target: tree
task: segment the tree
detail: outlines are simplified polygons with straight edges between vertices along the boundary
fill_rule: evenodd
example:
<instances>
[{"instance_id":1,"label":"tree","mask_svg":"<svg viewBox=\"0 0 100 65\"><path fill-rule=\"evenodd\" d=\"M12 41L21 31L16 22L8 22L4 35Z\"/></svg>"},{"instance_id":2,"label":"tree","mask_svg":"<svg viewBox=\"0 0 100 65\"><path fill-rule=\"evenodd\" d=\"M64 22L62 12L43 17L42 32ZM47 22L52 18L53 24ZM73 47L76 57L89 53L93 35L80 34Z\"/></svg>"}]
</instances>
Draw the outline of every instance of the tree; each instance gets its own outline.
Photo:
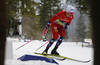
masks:
<instances>
[{"instance_id":1,"label":"tree","mask_svg":"<svg viewBox=\"0 0 100 65\"><path fill-rule=\"evenodd\" d=\"M67 41L69 37L68 38L68 33L66 29L65 31L65 35L66 33L65 40Z\"/></svg>"},{"instance_id":2,"label":"tree","mask_svg":"<svg viewBox=\"0 0 100 65\"><path fill-rule=\"evenodd\" d=\"M38 22L39 18L40 17L36 15L36 7L38 6L38 2L37 4L34 0L18 0L10 1L12 0L7 0L6 4L7 2L6 6L7 4L7 9L8 19L10 23L9 22L8 32L9 34L9 29L10 31L11 27L15 29L15 25L17 29L18 27L18 22L20 22L15 19L19 19L17 18L22 17L22 21L23 29L26 30L27 30L27 29L29 26L29 30L22 33L25 34L27 33L27 37L32 38L30 37L34 37L34 34L36 37L36 34L33 33L37 31ZM25 27L25 25L28 26L28 27ZM14 23L11 23L12 22Z\"/></svg>"},{"instance_id":3,"label":"tree","mask_svg":"<svg viewBox=\"0 0 100 65\"><path fill-rule=\"evenodd\" d=\"M7 0L6 3L7 9L6 13L7 11L7 16L9 20L12 20L11 17L16 17L18 14L15 13L19 11L18 4L19 6L19 1L17 0L11 1L13 0Z\"/></svg>"},{"instance_id":4,"label":"tree","mask_svg":"<svg viewBox=\"0 0 100 65\"><path fill-rule=\"evenodd\" d=\"M7 12L6 10L7 14L8 22L8 28L7 26L8 30L8 34L9 36L9 32L12 27L14 30L15 26L16 24L17 26L18 21L17 21L13 18L16 17L16 12L18 12L18 6L17 8L18 4L18 2L19 1L15 0L12 2L11 0L7 0L6 2Z\"/></svg>"},{"instance_id":5,"label":"tree","mask_svg":"<svg viewBox=\"0 0 100 65\"><path fill-rule=\"evenodd\" d=\"M22 19L23 24L22 22L23 30L22 28L23 32L23 36L24 35L28 38L32 39L36 39L37 36L38 38L39 40L39 37L38 37L40 33L38 29L39 29L39 23L35 21L39 21L39 20L38 16L33 17L35 18L28 16L24 16Z\"/></svg>"},{"instance_id":6,"label":"tree","mask_svg":"<svg viewBox=\"0 0 100 65\"><path fill-rule=\"evenodd\" d=\"M6 4L7 2L6 6L7 4L7 10L8 18L10 19L12 17L16 17L17 19L20 15L24 16L27 15L31 15L31 16L35 15L36 12L35 7L39 4L32 0L17 0L11 1L13 0L7 0ZM21 10L21 14L19 14L19 10Z\"/></svg>"},{"instance_id":7,"label":"tree","mask_svg":"<svg viewBox=\"0 0 100 65\"><path fill-rule=\"evenodd\" d=\"M81 14L76 24L77 25L76 30L76 37L77 41L83 42L85 37L86 37L86 27L84 23L84 19L82 14Z\"/></svg>"},{"instance_id":8,"label":"tree","mask_svg":"<svg viewBox=\"0 0 100 65\"><path fill-rule=\"evenodd\" d=\"M40 2L39 7L40 18L40 22L39 20L41 28L44 29L48 22L50 18L54 16L56 13L57 15L57 11L58 13L61 9L60 8L61 3L60 5L60 0L41 0L41 4Z\"/></svg>"},{"instance_id":9,"label":"tree","mask_svg":"<svg viewBox=\"0 0 100 65\"><path fill-rule=\"evenodd\" d=\"M21 3L20 2L21 6L19 6L19 9L21 9L21 12L22 16L30 16L34 17L36 13L36 9L35 9L38 5L39 4L32 0L19 0Z\"/></svg>"},{"instance_id":10,"label":"tree","mask_svg":"<svg viewBox=\"0 0 100 65\"><path fill-rule=\"evenodd\" d=\"M40 31L36 29L40 28L39 27L38 23L39 19L39 16L36 15L36 8L38 5L38 3L37 3L32 0L20 0L21 4L21 6L19 7L21 10L21 15L22 13L21 17L22 15L22 21L23 31L23 35L24 35L28 38L33 39L37 39L35 38L39 35L36 33Z\"/></svg>"},{"instance_id":11,"label":"tree","mask_svg":"<svg viewBox=\"0 0 100 65\"><path fill-rule=\"evenodd\" d=\"M86 0L67 0L66 2L71 5L73 5L75 7L75 17L76 19L73 20L77 21L78 16L81 16L82 15L82 16L85 15L86 17L85 17L86 19L85 19L85 23L87 23L85 24L87 26L87 29L86 29L86 36L87 38L91 38L92 35L91 34L92 34L92 26L91 26L90 18L91 16L89 14L90 12L88 3L89 4L89 1ZM79 13L79 14L76 14L76 13ZM74 33L74 35L77 35ZM77 16L77 15L79 15ZM88 18L88 19L87 19ZM75 37L75 36L74 36Z\"/></svg>"},{"instance_id":12,"label":"tree","mask_svg":"<svg viewBox=\"0 0 100 65\"><path fill-rule=\"evenodd\" d=\"M40 18L39 23L40 23L41 33L43 30L46 26L50 19L51 18L60 11L61 11L60 7L61 3L60 0L41 0L40 4L39 2L39 8L38 6L39 10L40 15L39 13ZM51 32L50 28L51 29L50 27L49 30L48 35L46 35L47 39L50 39L52 36L50 30Z\"/></svg>"},{"instance_id":13,"label":"tree","mask_svg":"<svg viewBox=\"0 0 100 65\"><path fill-rule=\"evenodd\" d=\"M89 22L88 23L86 34L87 38L92 38L92 27L93 29L90 17L88 19Z\"/></svg>"},{"instance_id":14,"label":"tree","mask_svg":"<svg viewBox=\"0 0 100 65\"><path fill-rule=\"evenodd\" d=\"M88 3L89 5L89 1L85 0L67 0L67 3L69 1L73 2L75 6L80 12L82 15L82 13L89 14L89 10L90 12L89 8Z\"/></svg>"}]
</instances>

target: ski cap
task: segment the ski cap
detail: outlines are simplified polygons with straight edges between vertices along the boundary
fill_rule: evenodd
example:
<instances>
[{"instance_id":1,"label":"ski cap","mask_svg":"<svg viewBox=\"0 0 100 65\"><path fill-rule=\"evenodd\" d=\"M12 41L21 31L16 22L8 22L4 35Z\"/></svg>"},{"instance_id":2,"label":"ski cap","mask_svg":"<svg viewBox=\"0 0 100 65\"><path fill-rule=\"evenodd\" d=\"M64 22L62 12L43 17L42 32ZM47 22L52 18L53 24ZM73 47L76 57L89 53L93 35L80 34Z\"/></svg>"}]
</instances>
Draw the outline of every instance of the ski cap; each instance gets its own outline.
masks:
<instances>
[{"instance_id":1,"label":"ski cap","mask_svg":"<svg viewBox=\"0 0 100 65\"><path fill-rule=\"evenodd\" d=\"M75 10L75 8L73 6L69 5L68 4L66 12L71 12L69 13L74 14Z\"/></svg>"}]
</instances>

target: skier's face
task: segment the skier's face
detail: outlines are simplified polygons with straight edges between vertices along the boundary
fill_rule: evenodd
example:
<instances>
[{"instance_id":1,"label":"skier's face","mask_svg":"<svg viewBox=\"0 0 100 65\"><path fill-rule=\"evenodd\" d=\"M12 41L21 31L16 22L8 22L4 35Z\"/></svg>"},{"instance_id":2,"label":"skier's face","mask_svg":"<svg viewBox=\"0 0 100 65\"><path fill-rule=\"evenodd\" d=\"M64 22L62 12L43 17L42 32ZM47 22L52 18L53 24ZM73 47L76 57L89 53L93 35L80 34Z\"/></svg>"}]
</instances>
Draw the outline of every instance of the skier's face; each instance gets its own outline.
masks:
<instances>
[{"instance_id":1,"label":"skier's face","mask_svg":"<svg viewBox=\"0 0 100 65\"><path fill-rule=\"evenodd\" d=\"M71 13L67 12L66 13L67 17L71 17L73 15Z\"/></svg>"}]
</instances>

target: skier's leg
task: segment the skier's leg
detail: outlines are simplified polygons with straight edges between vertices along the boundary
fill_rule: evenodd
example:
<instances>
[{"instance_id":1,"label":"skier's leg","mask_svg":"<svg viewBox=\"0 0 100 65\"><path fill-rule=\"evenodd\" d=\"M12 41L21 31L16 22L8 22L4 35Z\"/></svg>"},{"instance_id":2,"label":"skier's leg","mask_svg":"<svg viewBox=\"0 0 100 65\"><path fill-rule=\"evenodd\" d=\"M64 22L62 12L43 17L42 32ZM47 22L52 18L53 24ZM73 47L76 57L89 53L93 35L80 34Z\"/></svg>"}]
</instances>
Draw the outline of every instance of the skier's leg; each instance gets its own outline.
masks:
<instances>
[{"instance_id":1,"label":"skier's leg","mask_svg":"<svg viewBox=\"0 0 100 65\"><path fill-rule=\"evenodd\" d=\"M65 36L65 30L63 26L59 28L58 31L60 35L60 37L57 42L55 47L59 47L63 40Z\"/></svg>"},{"instance_id":2,"label":"skier's leg","mask_svg":"<svg viewBox=\"0 0 100 65\"><path fill-rule=\"evenodd\" d=\"M64 38L65 37L60 37L57 42L55 47L57 47L58 48L62 42Z\"/></svg>"},{"instance_id":3,"label":"skier's leg","mask_svg":"<svg viewBox=\"0 0 100 65\"><path fill-rule=\"evenodd\" d=\"M51 26L53 37L50 41L46 48L43 52L43 54L45 54L49 51L48 50L54 42L58 39L58 37L59 33L58 35L58 29L56 25L55 26L51 24Z\"/></svg>"},{"instance_id":4,"label":"skier's leg","mask_svg":"<svg viewBox=\"0 0 100 65\"><path fill-rule=\"evenodd\" d=\"M57 39L51 39L45 50L44 49L43 54L47 54L48 50L56 40Z\"/></svg>"},{"instance_id":5,"label":"skier's leg","mask_svg":"<svg viewBox=\"0 0 100 65\"><path fill-rule=\"evenodd\" d=\"M64 38L65 37L60 37L57 42L54 48L51 53L52 54L59 55L59 53L57 51L58 48L62 42Z\"/></svg>"},{"instance_id":6,"label":"skier's leg","mask_svg":"<svg viewBox=\"0 0 100 65\"><path fill-rule=\"evenodd\" d=\"M63 26L61 26L58 28L58 32L60 35L60 37L57 42L54 48L51 53L52 54L60 55L59 54L57 51L58 48L62 42L65 36L65 31Z\"/></svg>"}]
</instances>

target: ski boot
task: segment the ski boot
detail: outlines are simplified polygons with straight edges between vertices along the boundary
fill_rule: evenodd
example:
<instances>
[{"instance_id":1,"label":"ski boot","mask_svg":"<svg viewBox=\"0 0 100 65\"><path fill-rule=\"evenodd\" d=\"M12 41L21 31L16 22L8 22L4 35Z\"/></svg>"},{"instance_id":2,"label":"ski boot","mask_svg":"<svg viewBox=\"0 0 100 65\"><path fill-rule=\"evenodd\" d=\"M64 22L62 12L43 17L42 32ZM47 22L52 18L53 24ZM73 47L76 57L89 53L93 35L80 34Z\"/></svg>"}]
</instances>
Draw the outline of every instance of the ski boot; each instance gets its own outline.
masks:
<instances>
[{"instance_id":1,"label":"ski boot","mask_svg":"<svg viewBox=\"0 0 100 65\"><path fill-rule=\"evenodd\" d=\"M45 55L48 53L45 51L43 51L42 54Z\"/></svg>"},{"instance_id":2,"label":"ski boot","mask_svg":"<svg viewBox=\"0 0 100 65\"><path fill-rule=\"evenodd\" d=\"M41 53L44 55L46 55L48 51L48 48L47 48Z\"/></svg>"},{"instance_id":3,"label":"ski boot","mask_svg":"<svg viewBox=\"0 0 100 65\"><path fill-rule=\"evenodd\" d=\"M60 55L56 50L52 50L51 54L56 55Z\"/></svg>"}]
</instances>

